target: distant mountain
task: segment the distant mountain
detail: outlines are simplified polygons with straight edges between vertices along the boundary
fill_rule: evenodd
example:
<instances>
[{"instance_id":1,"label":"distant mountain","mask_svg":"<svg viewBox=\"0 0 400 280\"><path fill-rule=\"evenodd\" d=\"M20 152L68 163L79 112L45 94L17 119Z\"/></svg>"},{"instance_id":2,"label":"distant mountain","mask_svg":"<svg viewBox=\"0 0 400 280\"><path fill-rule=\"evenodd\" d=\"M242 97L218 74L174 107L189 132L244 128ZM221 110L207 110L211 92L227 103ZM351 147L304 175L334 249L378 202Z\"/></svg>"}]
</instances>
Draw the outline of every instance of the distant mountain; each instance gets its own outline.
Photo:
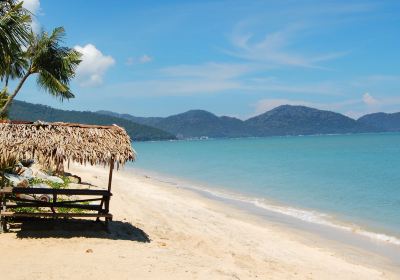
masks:
<instances>
[{"instance_id":1,"label":"distant mountain","mask_svg":"<svg viewBox=\"0 0 400 280\"><path fill-rule=\"evenodd\" d=\"M189 138L205 136L215 138L243 137L252 136L252 133L247 128L242 120L235 118L225 116L219 117L207 111L201 110L191 110L184 113L170 116L165 118L155 117L146 118L133 116L126 114L118 114L107 111L98 111L98 113L117 116L138 122L142 124L150 125L171 133L175 135L179 138Z\"/></svg>"},{"instance_id":2,"label":"distant mountain","mask_svg":"<svg viewBox=\"0 0 400 280\"><path fill-rule=\"evenodd\" d=\"M192 110L179 114L166 117L138 117L127 114L120 114L108 111L88 112L59 110L47 106L29 103L15 100L11 106L10 118L16 120L28 120L32 121L41 120L50 122L55 121L73 122L90 124L107 125L116 124L125 128L133 140L157 140L199 138L204 136L214 138L254 137L288 135L336 134L349 133L400 131L400 113L389 114L383 113L370 114L355 120L338 113L301 106L282 105L267 112L244 121L236 118L224 116L219 117L207 111L201 110Z\"/></svg>"},{"instance_id":3,"label":"distant mountain","mask_svg":"<svg viewBox=\"0 0 400 280\"><path fill-rule=\"evenodd\" d=\"M323 134L355 133L377 131L377 129L364 124L359 123L355 120L338 113L301 106L282 105L258 116L249 119L245 121L246 125L251 128L257 136L282 135L300 135Z\"/></svg>"},{"instance_id":4,"label":"distant mountain","mask_svg":"<svg viewBox=\"0 0 400 280\"><path fill-rule=\"evenodd\" d=\"M198 137L205 136L218 138L219 137L240 137L251 136L251 133L247 132L247 129L242 121L238 119L229 117L219 117L209 112L201 110L192 110L187 112L167 117L159 121L154 126L184 138L191 137Z\"/></svg>"},{"instance_id":5,"label":"distant mountain","mask_svg":"<svg viewBox=\"0 0 400 280\"><path fill-rule=\"evenodd\" d=\"M164 118L156 117L146 118L133 116L126 114L117 114L112 112L100 111L98 113L116 116L159 128L177 136L179 138L186 138L206 136L215 138L222 137L238 137L261 136L284 135L336 134L345 133L377 132L382 131L386 131L381 128L362 123L338 113L320 110L303 106L282 105L261 115L251 118L245 121L235 118L223 116L219 117L209 112L201 110L193 110Z\"/></svg>"},{"instance_id":6,"label":"distant mountain","mask_svg":"<svg viewBox=\"0 0 400 280\"><path fill-rule=\"evenodd\" d=\"M95 112L100 114L112 116L125 119L141 124L151 126L155 126L158 122L162 120L164 118L158 117L136 117L129 114L121 114L110 111L102 110Z\"/></svg>"},{"instance_id":7,"label":"distant mountain","mask_svg":"<svg viewBox=\"0 0 400 280\"><path fill-rule=\"evenodd\" d=\"M62 110L51 108L52 107L37 104L33 104L21 101L14 100L10 109L10 119L15 120L19 120L34 121L39 120L51 122L59 121L101 125L109 125L116 124L125 128L131 139L140 141L149 140L160 140L175 139L176 137L169 133L156 128L136 123L127 119L90 112L72 111Z\"/></svg>"},{"instance_id":8,"label":"distant mountain","mask_svg":"<svg viewBox=\"0 0 400 280\"><path fill-rule=\"evenodd\" d=\"M362 124L367 125L390 132L400 131L400 112L398 113L375 113L366 115L358 119L358 122Z\"/></svg>"}]
</instances>

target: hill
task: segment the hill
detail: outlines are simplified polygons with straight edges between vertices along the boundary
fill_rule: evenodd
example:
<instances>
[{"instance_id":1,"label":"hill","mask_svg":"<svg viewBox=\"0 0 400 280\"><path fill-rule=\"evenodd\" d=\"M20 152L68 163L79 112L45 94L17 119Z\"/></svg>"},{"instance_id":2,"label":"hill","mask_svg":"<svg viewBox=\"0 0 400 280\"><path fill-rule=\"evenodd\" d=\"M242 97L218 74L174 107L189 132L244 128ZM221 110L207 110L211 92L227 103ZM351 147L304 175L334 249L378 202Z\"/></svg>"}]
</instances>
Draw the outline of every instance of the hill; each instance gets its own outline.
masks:
<instances>
[{"instance_id":1,"label":"hill","mask_svg":"<svg viewBox=\"0 0 400 280\"><path fill-rule=\"evenodd\" d=\"M9 117L13 120L22 120L33 121L40 120L50 122L60 121L67 122L72 122L88 124L105 125L109 125L116 124L125 128L131 139L140 141L151 140L160 140L175 139L175 137L169 133L156 128L136 123L126 119L91 112L71 111L55 109L45 105L33 104L21 101L15 100L11 106Z\"/></svg>"},{"instance_id":2,"label":"hill","mask_svg":"<svg viewBox=\"0 0 400 280\"><path fill-rule=\"evenodd\" d=\"M201 110L191 110L184 113L170 116L165 118L155 117L143 118L145 117L137 117L126 114L119 114L107 111L98 111L98 113L117 116L138 122L142 124L150 125L171 133L181 138L189 138L205 136L215 138L243 137L252 136L252 133L247 128L242 120L235 118L225 116L219 117L207 111Z\"/></svg>"},{"instance_id":3,"label":"hill","mask_svg":"<svg viewBox=\"0 0 400 280\"><path fill-rule=\"evenodd\" d=\"M324 134L331 134L354 133L378 131L377 129L357 122L356 120L335 112L320 110L303 106L282 105L258 116L249 119L244 122L253 129L254 133L258 136L281 135L301 135Z\"/></svg>"},{"instance_id":4,"label":"hill","mask_svg":"<svg viewBox=\"0 0 400 280\"><path fill-rule=\"evenodd\" d=\"M10 114L11 119L27 120L60 121L104 125L116 124L125 128L133 140L159 140L197 138L205 136L215 138L253 137L289 135L335 134L352 133L400 131L400 113L389 114L383 113L370 114L355 120L338 113L301 106L282 105L267 112L244 121L236 118L224 116L219 117L207 111L201 110L192 110L179 114L166 117L138 117L127 114L120 114L108 111L88 112L61 110L42 105L28 103L16 100L11 107Z\"/></svg>"},{"instance_id":5,"label":"hill","mask_svg":"<svg viewBox=\"0 0 400 280\"><path fill-rule=\"evenodd\" d=\"M100 111L95 112L103 115L107 115L125 119L141 124L151 126L155 126L158 122L162 120L164 118L158 117L139 117L133 116L129 114L121 114L110 111L104 110L100 110Z\"/></svg>"},{"instance_id":6,"label":"hill","mask_svg":"<svg viewBox=\"0 0 400 280\"><path fill-rule=\"evenodd\" d=\"M345 133L376 132L383 130L366 124L360 123L355 120L335 112L320 110L303 106L282 105L265 113L244 121L239 119L225 116L219 117L209 112L202 110L193 110L164 118L156 117L146 118L133 116L126 114L117 114L112 112L102 111L98 113L116 116L135 121L142 124L150 125L169 132L181 138L186 138L206 136L215 138L224 137L242 137L261 136L284 135L336 134Z\"/></svg>"},{"instance_id":7,"label":"hill","mask_svg":"<svg viewBox=\"0 0 400 280\"><path fill-rule=\"evenodd\" d=\"M358 119L358 122L362 124L367 125L390 132L395 132L400 131L400 112L396 113L384 113L380 112L382 113L375 113L366 115Z\"/></svg>"}]
</instances>

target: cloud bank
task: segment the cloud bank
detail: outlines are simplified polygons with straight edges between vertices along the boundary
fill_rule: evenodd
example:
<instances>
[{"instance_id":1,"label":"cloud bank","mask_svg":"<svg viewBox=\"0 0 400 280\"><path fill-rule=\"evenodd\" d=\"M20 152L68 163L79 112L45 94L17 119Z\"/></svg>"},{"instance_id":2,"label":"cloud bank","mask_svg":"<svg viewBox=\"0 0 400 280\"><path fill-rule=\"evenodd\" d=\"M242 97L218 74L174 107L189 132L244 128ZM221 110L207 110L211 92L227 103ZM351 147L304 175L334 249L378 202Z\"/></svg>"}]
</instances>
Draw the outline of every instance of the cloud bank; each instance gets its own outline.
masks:
<instances>
[{"instance_id":1,"label":"cloud bank","mask_svg":"<svg viewBox=\"0 0 400 280\"><path fill-rule=\"evenodd\" d=\"M105 73L108 69L116 63L113 57L105 55L92 44L88 44L84 46L78 46L73 47L78 51L82 53L82 61L77 69L77 75L78 83L82 86L88 86L86 87L102 85Z\"/></svg>"}]
</instances>

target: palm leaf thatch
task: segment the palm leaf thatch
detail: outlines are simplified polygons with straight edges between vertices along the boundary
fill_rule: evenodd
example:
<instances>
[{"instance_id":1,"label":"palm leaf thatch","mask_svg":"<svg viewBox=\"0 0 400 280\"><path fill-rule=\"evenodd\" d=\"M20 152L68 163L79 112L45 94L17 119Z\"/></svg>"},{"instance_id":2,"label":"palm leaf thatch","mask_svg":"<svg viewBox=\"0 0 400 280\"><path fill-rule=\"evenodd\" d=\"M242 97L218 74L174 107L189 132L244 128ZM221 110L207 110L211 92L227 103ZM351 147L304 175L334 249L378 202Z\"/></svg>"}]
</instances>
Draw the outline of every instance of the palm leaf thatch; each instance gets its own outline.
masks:
<instances>
[{"instance_id":1,"label":"palm leaf thatch","mask_svg":"<svg viewBox=\"0 0 400 280\"><path fill-rule=\"evenodd\" d=\"M92 164L108 165L112 162L117 164L117 167L135 159L135 153L132 148L130 138L124 129L116 125L110 126L101 126L66 123L20 122L0 121L0 165L15 160L37 159L43 165L50 168L59 167L66 163L71 161L83 164Z\"/></svg>"}]
</instances>

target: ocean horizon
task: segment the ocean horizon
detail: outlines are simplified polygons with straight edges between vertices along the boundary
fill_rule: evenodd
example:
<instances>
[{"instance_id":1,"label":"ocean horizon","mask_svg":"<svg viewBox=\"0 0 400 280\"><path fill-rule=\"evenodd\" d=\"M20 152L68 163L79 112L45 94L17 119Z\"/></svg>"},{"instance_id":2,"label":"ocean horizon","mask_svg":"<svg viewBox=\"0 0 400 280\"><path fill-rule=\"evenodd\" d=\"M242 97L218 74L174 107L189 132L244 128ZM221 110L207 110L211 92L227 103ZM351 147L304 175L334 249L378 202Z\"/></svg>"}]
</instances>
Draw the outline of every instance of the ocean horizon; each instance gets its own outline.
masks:
<instances>
[{"instance_id":1,"label":"ocean horizon","mask_svg":"<svg viewBox=\"0 0 400 280\"><path fill-rule=\"evenodd\" d=\"M369 238L400 246L400 173L397 168L400 164L400 133L377 133L372 134L319 135L307 136L282 136L259 138L249 138L194 140L149 142L138 142L134 144L138 157L136 162L130 166L179 186L201 191L220 199L227 199L250 205L254 208L262 209L291 217L312 224L327 226L339 230L350 232Z\"/></svg>"}]
</instances>

